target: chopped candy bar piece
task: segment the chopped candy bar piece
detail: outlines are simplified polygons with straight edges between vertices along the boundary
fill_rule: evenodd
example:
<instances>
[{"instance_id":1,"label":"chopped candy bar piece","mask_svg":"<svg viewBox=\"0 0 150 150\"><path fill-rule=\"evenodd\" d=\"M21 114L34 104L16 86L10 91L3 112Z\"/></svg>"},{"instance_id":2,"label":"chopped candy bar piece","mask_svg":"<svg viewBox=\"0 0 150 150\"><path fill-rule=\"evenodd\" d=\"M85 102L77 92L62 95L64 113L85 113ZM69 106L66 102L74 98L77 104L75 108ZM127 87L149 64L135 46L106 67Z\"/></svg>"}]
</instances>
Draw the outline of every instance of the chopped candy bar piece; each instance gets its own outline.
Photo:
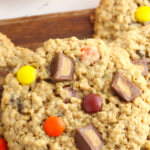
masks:
<instances>
[{"instance_id":1,"label":"chopped candy bar piece","mask_svg":"<svg viewBox=\"0 0 150 150\"><path fill-rule=\"evenodd\" d=\"M8 72L5 71L0 69L0 91L4 90L3 89L3 85L5 84L5 77L7 76Z\"/></svg>"},{"instance_id":2,"label":"chopped candy bar piece","mask_svg":"<svg viewBox=\"0 0 150 150\"><path fill-rule=\"evenodd\" d=\"M76 97L79 98L79 95L77 91L73 90L73 88L71 87L64 87L64 89L68 91L68 98L72 97Z\"/></svg>"},{"instance_id":3,"label":"chopped candy bar piece","mask_svg":"<svg viewBox=\"0 0 150 150\"><path fill-rule=\"evenodd\" d=\"M118 72L115 76L114 81L113 79L112 87L115 92L117 92L118 95L126 101L128 102L134 99L140 95L142 94L142 90L141 90L133 83L126 78L120 73Z\"/></svg>"},{"instance_id":4,"label":"chopped candy bar piece","mask_svg":"<svg viewBox=\"0 0 150 150\"><path fill-rule=\"evenodd\" d=\"M52 79L53 82L66 81L72 80L73 76L74 68L74 60L71 58L65 55L60 52L53 58L53 59L50 66L50 71Z\"/></svg>"},{"instance_id":5,"label":"chopped candy bar piece","mask_svg":"<svg viewBox=\"0 0 150 150\"><path fill-rule=\"evenodd\" d=\"M145 76L148 74L148 64L149 60L145 58L146 59L135 60L137 61L132 61L132 63L136 65L141 72L142 75Z\"/></svg>"},{"instance_id":6,"label":"chopped candy bar piece","mask_svg":"<svg viewBox=\"0 0 150 150\"><path fill-rule=\"evenodd\" d=\"M83 127L76 129L75 134L75 140L77 148L81 150L101 150L101 149L104 144L104 142L101 135L97 129L92 125L88 125L90 126Z\"/></svg>"}]
</instances>

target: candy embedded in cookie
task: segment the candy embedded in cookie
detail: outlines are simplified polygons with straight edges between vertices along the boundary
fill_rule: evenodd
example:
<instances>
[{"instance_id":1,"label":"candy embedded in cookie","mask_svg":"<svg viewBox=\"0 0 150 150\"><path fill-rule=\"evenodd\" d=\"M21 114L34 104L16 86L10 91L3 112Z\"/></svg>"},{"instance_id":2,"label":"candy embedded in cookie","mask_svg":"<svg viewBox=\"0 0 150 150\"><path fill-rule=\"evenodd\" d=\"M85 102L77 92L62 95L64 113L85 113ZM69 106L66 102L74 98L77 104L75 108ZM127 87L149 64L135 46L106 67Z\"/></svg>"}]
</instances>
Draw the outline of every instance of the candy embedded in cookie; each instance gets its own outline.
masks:
<instances>
[{"instance_id":1,"label":"candy embedded in cookie","mask_svg":"<svg viewBox=\"0 0 150 150\"><path fill-rule=\"evenodd\" d=\"M3 89L3 85L5 84L5 77L7 76L8 72L5 71L0 69L0 91L4 90Z\"/></svg>"},{"instance_id":2,"label":"candy embedded in cookie","mask_svg":"<svg viewBox=\"0 0 150 150\"><path fill-rule=\"evenodd\" d=\"M136 65L139 70L140 70L142 75L145 76L148 74L148 65L149 59L145 59L147 58L138 60L134 61L130 61L135 65Z\"/></svg>"},{"instance_id":3,"label":"candy embedded in cookie","mask_svg":"<svg viewBox=\"0 0 150 150\"><path fill-rule=\"evenodd\" d=\"M51 116L53 117L50 117L45 121L44 128L45 131L49 136L56 137L62 134L65 128L65 124L63 120L59 117L55 116Z\"/></svg>"},{"instance_id":4,"label":"candy embedded in cookie","mask_svg":"<svg viewBox=\"0 0 150 150\"><path fill-rule=\"evenodd\" d=\"M83 127L76 129L75 134L75 140L77 148L81 150L101 150L101 149L104 144L104 142L102 138L100 133L99 132L93 125L88 125L90 126Z\"/></svg>"},{"instance_id":5,"label":"candy embedded in cookie","mask_svg":"<svg viewBox=\"0 0 150 150\"><path fill-rule=\"evenodd\" d=\"M137 20L142 23L149 21L150 21L150 7L146 6L141 6L143 7L139 7L135 13L135 16L136 20Z\"/></svg>"},{"instance_id":6,"label":"candy embedded in cookie","mask_svg":"<svg viewBox=\"0 0 150 150\"><path fill-rule=\"evenodd\" d=\"M53 59L50 66L50 71L52 79L53 82L66 81L72 80L73 78L74 67L75 63L74 65L74 60L71 58L65 55L60 52L53 58Z\"/></svg>"},{"instance_id":7,"label":"candy embedded in cookie","mask_svg":"<svg viewBox=\"0 0 150 150\"><path fill-rule=\"evenodd\" d=\"M31 66L23 66L22 69L21 67L17 73L17 78L20 83L23 84L27 85L32 83L35 79L36 77L36 73L35 68L34 68Z\"/></svg>"},{"instance_id":8,"label":"candy embedded in cookie","mask_svg":"<svg viewBox=\"0 0 150 150\"><path fill-rule=\"evenodd\" d=\"M64 87L64 89L68 91L68 98L72 97L76 97L79 98L79 96L78 92L73 89L72 87L68 86Z\"/></svg>"},{"instance_id":9,"label":"candy embedded in cookie","mask_svg":"<svg viewBox=\"0 0 150 150\"><path fill-rule=\"evenodd\" d=\"M16 107L17 109L18 107L18 112L21 113L22 113L22 109L24 109L24 106L22 101L21 98L12 98L11 101L12 105Z\"/></svg>"},{"instance_id":10,"label":"candy embedded in cookie","mask_svg":"<svg viewBox=\"0 0 150 150\"><path fill-rule=\"evenodd\" d=\"M126 101L128 102L134 99L140 95L142 94L142 90L141 90L133 83L126 78L119 72L116 73L118 74L116 74L112 84L112 89L122 98Z\"/></svg>"},{"instance_id":11,"label":"candy embedded in cookie","mask_svg":"<svg viewBox=\"0 0 150 150\"><path fill-rule=\"evenodd\" d=\"M96 94L91 94L87 95L83 100L82 103L82 107L85 112L90 113L90 114L99 112L102 106L102 99Z\"/></svg>"},{"instance_id":12,"label":"candy embedded in cookie","mask_svg":"<svg viewBox=\"0 0 150 150\"><path fill-rule=\"evenodd\" d=\"M91 65L97 62L100 58L99 52L98 52L96 48L86 47L82 48L81 51L82 55L80 56L80 60L84 62L85 64L90 65Z\"/></svg>"},{"instance_id":13,"label":"candy embedded in cookie","mask_svg":"<svg viewBox=\"0 0 150 150\"><path fill-rule=\"evenodd\" d=\"M7 150L8 148L7 149L7 144L5 140L2 138L0 138L0 150Z\"/></svg>"},{"instance_id":14,"label":"candy embedded in cookie","mask_svg":"<svg viewBox=\"0 0 150 150\"><path fill-rule=\"evenodd\" d=\"M73 97L79 98L80 97L78 92L71 87L69 86L67 86L63 88L66 92L67 90L67 96L65 100L64 99L64 103L70 103L70 101L71 103L70 98Z\"/></svg>"}]
</instances>

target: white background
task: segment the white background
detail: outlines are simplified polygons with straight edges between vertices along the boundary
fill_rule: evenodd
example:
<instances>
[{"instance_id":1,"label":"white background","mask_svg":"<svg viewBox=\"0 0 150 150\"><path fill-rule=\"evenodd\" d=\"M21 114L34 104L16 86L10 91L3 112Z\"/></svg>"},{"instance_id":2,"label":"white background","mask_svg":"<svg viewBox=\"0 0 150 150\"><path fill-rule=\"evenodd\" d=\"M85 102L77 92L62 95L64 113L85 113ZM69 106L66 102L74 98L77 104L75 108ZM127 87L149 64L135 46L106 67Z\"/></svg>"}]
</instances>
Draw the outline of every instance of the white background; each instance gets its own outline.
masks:
<instances>
[{"instance_id":1,"label":"white background","mask_svg":"<svg viewBox=\"0 0 150 150\"><path fill-rule=\"evenodd\" d=\"M73 11L78 10L82 10L86 9L95 8L99 5L100 0L0 0L0 20L14 18L22 17L39 15L46 14L61 12Z\"/></svg>"}]
</instances>

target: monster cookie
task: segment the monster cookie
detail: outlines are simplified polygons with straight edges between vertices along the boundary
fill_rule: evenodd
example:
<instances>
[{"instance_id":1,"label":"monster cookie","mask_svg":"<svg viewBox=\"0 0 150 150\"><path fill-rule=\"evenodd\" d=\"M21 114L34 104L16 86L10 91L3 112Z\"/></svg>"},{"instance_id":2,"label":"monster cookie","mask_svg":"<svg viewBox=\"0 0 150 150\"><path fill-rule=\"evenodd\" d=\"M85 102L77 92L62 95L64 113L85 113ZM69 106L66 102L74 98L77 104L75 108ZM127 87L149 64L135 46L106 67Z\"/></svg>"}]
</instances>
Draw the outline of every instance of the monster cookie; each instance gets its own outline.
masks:
<instances>
[{"instance_id":1,"label":"monster cookie","mask_svg":"<svg viewBox=\"0 0 150 150\"><path fill-rule=\"evenodd\" d=\"M110 42L114 40L118 37L124 32L134 29L138 27L144 26L144 25L149 23L150 19L150 1L148 0L123 0L101 0L100 5L96 10L95 14L95 18L94 31L95 32L94 37L103 39L106 42Z\"/></svg>"},{"instance_id":2,"label":"monster cookie","mask_svg":"<svg viewBox=\"0 0 150 150\"><path fill-rule=\"evenodd\" d=\"M29 55L33 54L33 52L28 49L19 47L15 47L13 43L4 35L0 33L0 55L1 53L0 58L0 68L4 70L9 71L9 72L13 70L13 68L17 66L17 64Z\"/></svg>"},{"instance_id":3,"label":"monster cookie","mask_svg":"<svg viewBox=\"0 0 150 150\"><path fill-rule=\"evenodd\" d=\"M149 95L149 91L147 88L145 79L135 65L130 62L128 53L125 51L118 48L108 47L100 40L91 39L85 40L79 40L74 37L66 39L59 39L46 41L43 47L37 49L37 52L32 57L28 57L14 69L13 73L7 75L2 99L3 121L6 129L5 134L10 150L78 150L76 149L85 150L122 150L139 150L146 141L148 135L150 122L148 113L150 100ZM22 84L23 79L18 78L19 73L30 74L30 76L24 76L26 81L31 81L27 84ZM112 87L116 87L117 86L120 92L114 91ZM117 81L115 79L119 73L119 77Z\"/></svg>"},{"instance_id":4,"label":"monster cookie","mask_svg":"<svg viewBox=\"0 0 150 150\"><path fill-rule=\"evenodd\" d=\"M13 43L4 35L0 33L0 102L1 100L2 93L3 87L3 86L5 83L5 78L8 73L8 72L12 72L13 70L17 65L19 63L26 57L29 55L33 54L33 52L27 49L22 48L18 47L15 47ZM4 133L4 128L1 118L2 120L2 111L0 107L0 137L3 137ZM1 144L1 139L0 142Z\"/></svg>"},{"instance_id":5,"label":"monster cookie","mask_svg":"<svg viewBox=\"0 0 150 150\"><path fill-rule=\"evenodd\" d=\"M150 88L150 75L149 71L150 65L149 67L150 53L150 33L150 25L146 25L146 26L139 29L136 29L123 34L118 38L108 45L116 47L115 46L123 48L128 52L130 56L131 62L137 66L141 72L142 75L145 76L145 80L146 78L148 88ZM148 140L147 143L147 149L150 149L150 143ZM149 133L148 139L150 138L150 134Z\"/></svg>"},{"instance_id":6,"label":"monster cookie","mask_svg":"<svg viewBox=\"0 0 150 150\"><path fill-rule=\"evenodd\" d=\"M129 53L131 61L134 65L136 65L141 72L142 75L146 77L145 78L147 82L147 85L150 89L150 72L149 74L148 70L150 67L149 65L150 61L150 37L150 25L146 25L146 26L141 28L129 31L123 34L114 41L108 45L114 47L119 47L124 49Z\"/></svg>"}]
</instances>

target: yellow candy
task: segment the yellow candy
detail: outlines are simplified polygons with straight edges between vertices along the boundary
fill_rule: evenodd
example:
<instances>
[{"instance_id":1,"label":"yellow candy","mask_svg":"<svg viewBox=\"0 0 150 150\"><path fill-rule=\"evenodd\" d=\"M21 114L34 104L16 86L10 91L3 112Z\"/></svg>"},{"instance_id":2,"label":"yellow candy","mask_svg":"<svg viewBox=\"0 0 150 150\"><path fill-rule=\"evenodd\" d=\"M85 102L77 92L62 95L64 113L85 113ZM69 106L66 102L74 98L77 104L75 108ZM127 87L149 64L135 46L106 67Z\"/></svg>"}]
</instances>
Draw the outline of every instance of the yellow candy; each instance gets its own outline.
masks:
<instances>
[{"instance_id":1,"label":"yellow candy","mask_svg":"<svg viewBox=\"0 0 150 150\"><path fill-rule=\"evenodd\" d=\"M21 67L17 73L17 78L20 83L23 84L27 85L33 82L34 81L36 77L36 73L35 68L34 68L30 66L23 66L22 69Z\"/></svg>"},{"instance_id":2,"label":"yellow candy","mask_svg":"<svg viewBox=\"0 0 150 150\"><path fill-rule=\"evenodd\" d=\"M143 7L139 7L135 13L135 17L137 21L138 19L138 21L143 23L149 21L150 21L150 7L146 6L141 6Z\"/></svg>"}]
</instances>

